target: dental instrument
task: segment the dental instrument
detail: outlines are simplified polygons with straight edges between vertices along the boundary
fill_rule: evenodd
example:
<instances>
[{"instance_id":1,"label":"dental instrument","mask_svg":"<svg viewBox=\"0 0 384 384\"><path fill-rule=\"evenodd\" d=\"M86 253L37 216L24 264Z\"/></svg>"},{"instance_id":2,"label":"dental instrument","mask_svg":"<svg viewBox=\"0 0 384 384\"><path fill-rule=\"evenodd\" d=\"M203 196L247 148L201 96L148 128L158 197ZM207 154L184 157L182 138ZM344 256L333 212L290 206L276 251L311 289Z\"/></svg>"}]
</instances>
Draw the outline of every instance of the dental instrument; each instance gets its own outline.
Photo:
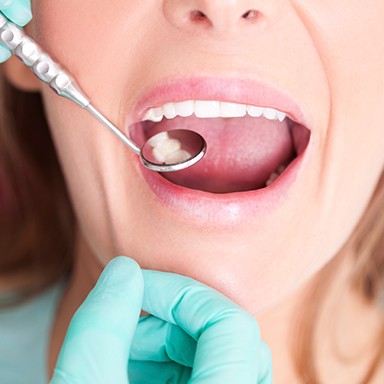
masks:
<instances>
[{"instance_id":1,"label":"dental instrument","mask_svg":"<svg viewBox=\"0 0 384 384\"><path fill-rule=\"evenodd\" d=\"M203 158L206 152L206 143L203 137L194 131L180 129L159 133L149 139L141 148L123 133L94 106L69 73L56 62L30 37L22 30L0 13L0 42L33 71L36 76L45 83L60 96L67 98L80 106L89 112L134 152L139 156L144 166L153 171L160 172L172 172L187 168L195 164Z\"/></svg>"}]
</instances>

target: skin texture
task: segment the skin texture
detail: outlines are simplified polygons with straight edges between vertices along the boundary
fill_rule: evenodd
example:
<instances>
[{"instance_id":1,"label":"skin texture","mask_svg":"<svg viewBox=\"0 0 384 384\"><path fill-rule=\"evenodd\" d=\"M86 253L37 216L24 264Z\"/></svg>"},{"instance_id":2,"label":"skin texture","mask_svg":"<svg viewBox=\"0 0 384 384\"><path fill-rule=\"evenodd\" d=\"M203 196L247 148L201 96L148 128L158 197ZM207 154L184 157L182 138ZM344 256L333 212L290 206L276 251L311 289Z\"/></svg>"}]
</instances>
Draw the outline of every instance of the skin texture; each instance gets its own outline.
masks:
<instances>
[{"instance_id":1,"label":"skin texture","mask_svg":"<svg viewBox=\"0 0 384 384\"><path fill-rule=\"evenodd\" d=\"M165 79L202 75L265 80L294 96L307 116L311 131L311 151L290 194L277 209L259 217L250 217L240 222L235 215L230 226L204 219L191 220L166 208L148 187L132 154L85 112L45 88L41 90L45 101L47 114L80 225L78 261L74 279L61 310L68 319L76 306L75 291L80 298L88 291L103 266L116 255L129 255L144 268L175 272L189 276L216 288L244 307L259 319L280 371L292 376L292 381L274 374L277 383L295 381L288 350L277 346L276 337L287 338L287 325L292 318L295 306L310 286L312 277L332 258L346 241L369 201L384 164L384 139L381 112L384 101L384 50L383 1L375 0L367 7L359 0L325 1L228 1L115 0L112 6L104 0L40 0L32 2L34 18L29 30L43 47L72 72L95 103L112 120L123 126L139 99L156 84ZM202 24L190 23L183 15L191 10L201 10L209 20ZM257 10L260 17L246 23L241 16L251 8ZM338 372L339 367L328 364L324 372ZM347 262L343 262L340 277L351 267ZM66 328L64 320L56 329L59 335ZM361 374L363 365L351 377ZM352 382L343 376L339 382Z\"/></svg>"}]
</instances>

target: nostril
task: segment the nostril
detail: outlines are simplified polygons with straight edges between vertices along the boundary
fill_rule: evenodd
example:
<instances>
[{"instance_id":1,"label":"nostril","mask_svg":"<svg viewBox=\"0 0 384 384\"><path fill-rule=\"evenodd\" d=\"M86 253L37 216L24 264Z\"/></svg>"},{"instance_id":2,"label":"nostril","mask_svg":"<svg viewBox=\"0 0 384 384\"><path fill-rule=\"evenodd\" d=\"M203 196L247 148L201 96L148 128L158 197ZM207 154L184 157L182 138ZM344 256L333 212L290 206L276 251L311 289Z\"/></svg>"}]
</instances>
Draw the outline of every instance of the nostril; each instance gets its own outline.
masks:
<instances>
[{"instance_id":1,"label":"nostril","mask_svg":"<svg viewBox=\"0 0 384 384\"><path fill-rule=\"evenodd\" d=\"M198 10L194 10L190 12L190 20L193 21L206 21L208 19L206 15L201 11Z\"/></svg>"},{"instance_id":2,"label":"nostril","mask_svg":"<svg viewBox=\"0 0 384 384\"><path fill-rule=\"evenodd\" d=\"M248 21L255 21L258 16L258 11L254 10L250 10L246 12L242 15L242 18Z\"/></svg>"},{"instance_id":3,"label":"nostril","mask_svg":"<svg viewBox=\"0 0 384 384\"><path fill-rule=\"evenodd\" d=\"M201 11L199 10L194 10L190 12L190 20L193 21L207 21L208 19L207 15ZM254 21L258 16L258 11L254 10L250 10L246 12L240 17L248 21Z\"/></svg>"},{"instance_id":4,"label":"nostril","mask_svg":"<svg viewBox=\"0 0 384 384\"><path fill-rule=\"evenodd\" d=\"M217 33L221 35L229 35L238 32L243 28L254 27L252 26L262 25L262 21L264 20L263 13L256 8L247 8L250 4L249 0L225 0L220 1L196 0L164 0L163 12L168 21L179 29L192 30L204 30L212 34ZM220 2L220 6L216 5Z\"/></svg>"}]
</instances>

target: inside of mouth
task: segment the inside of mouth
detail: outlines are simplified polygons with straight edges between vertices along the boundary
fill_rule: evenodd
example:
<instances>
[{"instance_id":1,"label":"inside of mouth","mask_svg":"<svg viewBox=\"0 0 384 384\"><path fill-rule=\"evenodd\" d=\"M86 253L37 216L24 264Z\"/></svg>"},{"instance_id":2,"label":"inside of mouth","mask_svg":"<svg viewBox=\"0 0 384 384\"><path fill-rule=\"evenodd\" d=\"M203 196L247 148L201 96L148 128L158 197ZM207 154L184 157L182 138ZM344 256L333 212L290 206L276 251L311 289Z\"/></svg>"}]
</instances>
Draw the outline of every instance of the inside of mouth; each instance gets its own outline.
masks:
<instances>
[{"instance_id":1,"label":"inside of mouth","mask_svg":"<svg viewBox=\"0 0 384 384\"><path fill-rule=\"evenodd\" d=\"M202 135L207 143L207 154L199 163L185 170L161 174L165 178L175 184L188 188L214 193L229 193L255 190L268 187L273 184L292 162L298 156L305 150L310 138L310 130L294 122L287 117L282 122L278 120L270 120L262 116L257 118L248 116L237 118L208 118L204 119L193 116L183 117L179 116L173 119L164 119L160 122L144 121L131 127L131 137L140 145L159 132L177 129L185 129L194 131Z\"/></svg>"}]
</instances>

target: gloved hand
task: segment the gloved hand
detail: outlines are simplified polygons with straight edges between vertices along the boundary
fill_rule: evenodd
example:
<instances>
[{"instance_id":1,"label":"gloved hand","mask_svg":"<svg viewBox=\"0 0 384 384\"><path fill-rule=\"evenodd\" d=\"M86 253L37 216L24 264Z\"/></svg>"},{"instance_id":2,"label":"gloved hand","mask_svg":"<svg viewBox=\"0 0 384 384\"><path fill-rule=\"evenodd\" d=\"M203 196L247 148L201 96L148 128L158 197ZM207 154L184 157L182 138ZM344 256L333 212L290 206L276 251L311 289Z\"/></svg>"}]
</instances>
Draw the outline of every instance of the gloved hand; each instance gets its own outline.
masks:
<instances>
[{"instance_id":1,"label":"gloved hand","mask_svg":"<svg viewBox=\"0 0 384 384\"><path fill-rule=\"evenodd\" d=\"M125 257L118 257L111 261L101 275L95 287L73 317L65 338L51 384L124 384L207 383L211 384L236 383L248 384L271 383L271 359L268 347L261 341L256 321L246 312L218 292L191 279L178 275L154 271L141 271L135 262ZM152 314L139 319L141 308Z\"/></svg>"},{"instance_id":2,"label":"gloved hand","mask_svg":"<svg viewBox=\"0 0 384 384\"><path fill-rule=\"evenodd\" d=\"M10 20L14 23L20 26L26 25L32 18L30 0L0 0L0 11ZM11 55L8 49L0 45L0 62L6 61Z\"/></svg>"}]
</instances>

